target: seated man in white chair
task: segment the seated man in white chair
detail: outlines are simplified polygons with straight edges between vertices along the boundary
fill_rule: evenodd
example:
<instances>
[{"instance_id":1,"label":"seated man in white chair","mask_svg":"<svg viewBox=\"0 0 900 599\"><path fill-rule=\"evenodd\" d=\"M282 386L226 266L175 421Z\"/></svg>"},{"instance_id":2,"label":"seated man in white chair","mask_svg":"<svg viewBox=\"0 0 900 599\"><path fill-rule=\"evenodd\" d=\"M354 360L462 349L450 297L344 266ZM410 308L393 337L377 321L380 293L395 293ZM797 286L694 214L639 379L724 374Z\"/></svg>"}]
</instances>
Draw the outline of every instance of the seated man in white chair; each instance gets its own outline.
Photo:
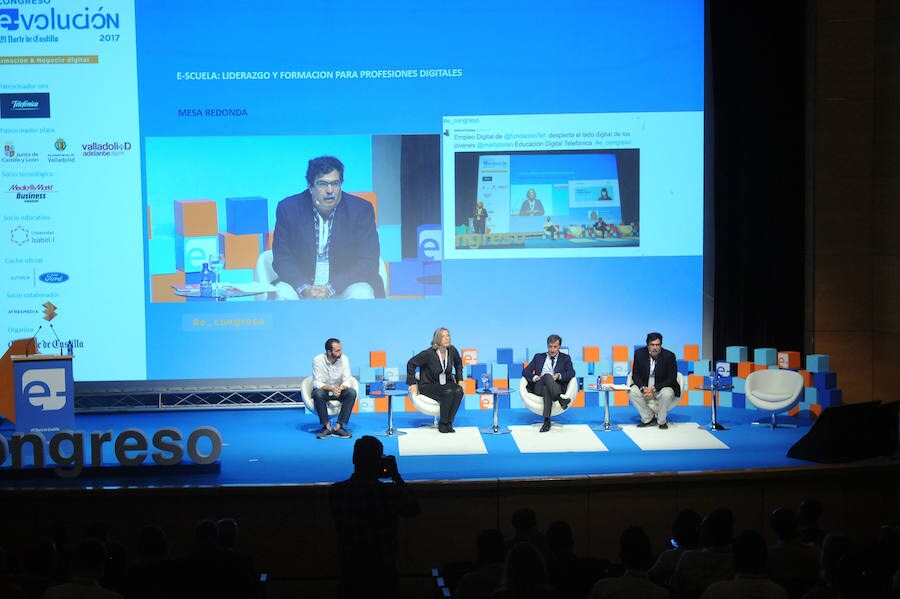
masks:
<instances>
[{"instance_id":1,"label":"seated man in white chair","mask_svg":"<svg viewBox=\"0 0 900 599\"><path fill-rule=\"evenodd\" d=\"M320 439L330 436L350 439L351 435L346 429L350 415L357 399L357 392L352 386L349 359L343 355L340 340L331 337L325 343L325 353L317 355L313 361L313 387L312 394L314 405L322 427L316 436ZM341 407L336 424L332 427L328 412L328 401L339 400Z\"/></svg>"},{"instance_id":2,"label":"seated man in white chair","mask_svg":"<svg viewBox=\"0 0 900 599\"><path fill-rule=\"evenodd\" d=\"M668 429L667 418L668 412L676 403L681 391L677 378L677 361L674 353L662 348L662 335L657 332L650 332L646 339L647 346L636 350L634 354L632 369L632 384L629 390L629 399L640 414L641 422L636 426L643 427L658 425L660 429Z\"/></svg>"},{"instance_id":3,"label":"seated man in white chair","mask_svg":"<svg viewBox=\"0 0 900 599\"><path fill-rule=\"evenodd\" d=\"M537 353L523 370L523 376L528 380L527 387L528 392L543 397L544 403L543 416L545 420L539 432L548 432L551 427L551 414L553 401L557 401L563 409L567 408L570 402L568 398L563 397L569 382L575 375L571 358L566 354L560 352L561 342L561 336L552 333L547 340L548 351L544 353Z\"/></svg>"}]
</instances>

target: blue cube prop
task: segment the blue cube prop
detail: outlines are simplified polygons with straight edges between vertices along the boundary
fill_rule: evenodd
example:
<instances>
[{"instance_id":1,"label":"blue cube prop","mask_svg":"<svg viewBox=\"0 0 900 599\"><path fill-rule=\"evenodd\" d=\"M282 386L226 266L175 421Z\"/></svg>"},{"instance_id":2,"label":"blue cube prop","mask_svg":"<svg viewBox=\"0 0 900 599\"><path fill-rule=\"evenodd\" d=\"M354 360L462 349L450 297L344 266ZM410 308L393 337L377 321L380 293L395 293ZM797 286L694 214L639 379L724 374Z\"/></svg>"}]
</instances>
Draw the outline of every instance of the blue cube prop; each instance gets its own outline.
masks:
<instances>
[{"instance_id":1,"label":"blue cube prop","mask_svg":"<svg viewBox=\"0 0 900 599\"><path fill-rule=\"evenodd\" d=\"M726 349L726 354L725 359L727 362L736 363L748 361L748 348L745 346L728 346Z\"/></svg>"},{"instance_id":2,"label":"blue cube prop","mask_svg":"<svg viewBox=\"0 0 900 599\"><path fill-rule=\"evenodd\" d=\"M684 360L677 360L676 363L677 367L677 371L686 376L690 374L692 366L692 362Z\"/></svg>"},{"instance_id":3,"label":"blue cube prop","mask_svg":"<svg viewBox=\"0 0 900 599\"><path fill-rule=\"evenodd\" d=\"M739 377L732 377L733 391L739 393L745 393L745 385L746 379Z\"/></svg>"},{"instance_id":4,"label":"blue cube prop","mask_svg":"<svg viewBox=\"0 0 900 599\"><path fill-rule=\"evenodd\" d=\"M746 396L743 392L739 393L735 391L731 391L731 408L740 408L742 409L746 407Z\"/></svg>"},{"instance_id":5,"label":"blue cube prop","mask_svg":"<svg viewBox=\"0 0 900 599\"><path fill-rule=\"evenodd\" d=\"M513 357L513 352L512 348L500 348L498 347L496 351L497 357L496 361L499 363L510 364L514 362Z\"/></svg>"},{"instance_id":6,"label":"blue cube prop","mask_svg":"<svg viewBox=\"0 0 900 599\"><path fill-rule=\"evenodd\" d=\"M596 407L600 406L600 393L596 391L584 391L584 407Z\"/></svg>"},{"instance_id":7,"label":"blue cube prop","mask_svg":"<svg viewBox=\"0 0 900 599\"><path fill-rule=\"evenodd\" d=\"M839 389L828 389L824 390L820 390L818 396L818 402L823 408L843 405L842 404L842 391Z\"/></svg>"},{"instance_id":8,"label":"blue cube prop","mask_svg":"<svg viewBox=\"0 0 900 599\"><path fill-rule=\"evenodd\" d=\"M257 234L264 234L269 232L268 211L268 203L266 198L255 196L247 197L226 198L226 231L234 235Z\"/></svg>"},{"instance_id":9,"label":"blue cube prop","mask_svg":"<svg viewBox=\"0 0 900 599\"><path fill-rule=\"evenodd\" d=\"M823 390L828 390L836 388L837 384L837 377L835 372L816 372L812 374L813 378L813 386Z\"/></svg>"},{"instance_id":10,"label":"blue cube prop","mask_svg":"<svg viewBox=\"0 0 900 599\"><path fill-rule=\"evenodd\" d=\"M495 379L509 379L509 365L501 363L496 363L491 365L492 374Z\"/></svg>"},{"instance_id":11,"label":"blue cube prop","mask_svg":"<svg viewBox=\"0 0 900 599\"><path fill-rule=\"evenodd\" d=\"M777 365L777 349L773 348L756 348L754 351L754 364L769 366L772 365Z\"/></svg>"},{"instance_id":12,"label":"blue cube prop","mask_svg":"<svg viewBox=\"0 0 900 599\"><path fill-rule=\"evenodd\" d=\"M627 378L628 373L630 372L630 362L626 361L620 362L613 362L613 373L614 377L618 378L620 377Z\"/></svg>"},{"instance_id":13,"label":"blue cube prop","mask_svg":"<svg viewBox=\"0 0 900 599\"><path fill-rule=\"evenodd\" d=\"M693 374L702 376L706 376L711 373L710 364L710 360L699 360L691 363L692 369Z\"/></svg>"},{"instance_id":14,"label":"blue cube prop","mask_svg":"<svg viewBox=\"0 0 900 599\"><path fill-rule=\"evenodd\" d=\"M509 395L509 409L516 409L525 408L525 404L518 393L514 393L516 394Z\"/></svg>"},{"instance_id":15,"label":"blue cube prop","mask_svg":"<svg viewBox=\"0 0 900 599\"><path fill-rule=\"evenodd\" d=\"M720 391L717 396L718 402L719 407L733 407L732 405L733 393L730 391Z\"/></svg>"},{"instance_id":16,"label":"blue cube prop","mask_svg":"<svg viewBox=\"0 0 900 599\"><path fill-rule=\"evenodd\" d=\"M830 356L822 354L812 354L807 356L806 361L806 370L813 373L830 371Z\"/></svg>"},{"instance_id":17,"label":"blue cube prop","mask_svg":"<svg viewBox=\"0 0 900 599\"><path fill-rule=\"evenodd\" d=\"M582 378L588 375L588 363L583 361L573 361L573 368L576 374L576 376Z\"/></svg>"}]
</instances>

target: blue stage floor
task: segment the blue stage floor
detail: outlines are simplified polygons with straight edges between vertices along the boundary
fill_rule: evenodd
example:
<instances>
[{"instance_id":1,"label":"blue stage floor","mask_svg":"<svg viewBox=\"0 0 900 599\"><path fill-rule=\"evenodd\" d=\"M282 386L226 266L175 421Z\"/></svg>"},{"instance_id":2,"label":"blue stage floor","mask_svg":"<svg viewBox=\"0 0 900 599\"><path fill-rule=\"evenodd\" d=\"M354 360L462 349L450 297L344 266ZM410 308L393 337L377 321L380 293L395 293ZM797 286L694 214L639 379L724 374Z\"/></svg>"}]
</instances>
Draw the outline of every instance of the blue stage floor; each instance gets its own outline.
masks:
<instances>
[{"instance_id":1,"label":"blue stage floor","mask_svg":"<svg viewBox=\"0 0 900 599\"><path fill-rule=\"evenodd\" d=\"M545 434L537 433L538 417L525 409L501 411L501 424L515 428L516 435L481 435L474 429L491 425L491 412L460 412L455 425L457 433L449 436L417 428L432 421L419 413L397 413L394 418L396 428L412 430L406 437L382 438L386 453L397 455L401 471L407 480L483 480L675 473L812 466L811 462L786 458L787 450L810 429L811 420L781 416L778 420L796 423L798 428L775 429L751 426L750 422L763 416L761 412L727 408L719 409L719 421L730 429L714 433L696 426L710 424L710 408L680 407L670 417L670 430L636 429L637 418L633 408L612 408L611 419L628 430L612 432L591 432L586 425L599 424L603 413L596 409L573 408L553 421L564 425ZM150 435L159 428L177 427L185 436L198 427L208 425L220 431L224 443L220 473L193 473L188 469L173 468L172 474L89 476L68 480L53 476L26 480L9 478L10 459L0 469L0 488L26 487L59 488L110 486L146 487L200 485L205 486L296 485L332 482L346 478L352 471L351 456L355 438L385 430L387 414L354 414L350 424L354 439L315 438L316 418L300 409L269 409L182 411L79 415L75 424L79 431L113 431L113 435L127 428L139 428ZM106 444L103 463L114 463L112 448ZM7 439L12 431L2 430Z\"/></svg>"}]
</instances>

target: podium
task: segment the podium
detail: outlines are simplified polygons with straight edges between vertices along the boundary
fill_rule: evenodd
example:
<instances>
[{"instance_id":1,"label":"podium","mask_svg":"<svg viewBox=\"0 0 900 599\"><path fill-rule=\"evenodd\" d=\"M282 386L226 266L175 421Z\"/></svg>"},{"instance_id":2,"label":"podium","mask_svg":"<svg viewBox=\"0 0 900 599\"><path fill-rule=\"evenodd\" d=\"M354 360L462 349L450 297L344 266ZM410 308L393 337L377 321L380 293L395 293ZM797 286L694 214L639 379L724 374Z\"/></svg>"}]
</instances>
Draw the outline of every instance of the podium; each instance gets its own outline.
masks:
<instances>
[{"instance_id":1,"label":"podium","mask_svg":"<svg viewBox=\"0 0 900 599\"><path fill-rule=\"evenodd\" d=\"M36 346L33 339L15 340L0 361L0 414L15 424L16 432L24 433L35 432L49 433L74 429L74 385L71 356L32 353Z\"/></svg>"}]
</instances>

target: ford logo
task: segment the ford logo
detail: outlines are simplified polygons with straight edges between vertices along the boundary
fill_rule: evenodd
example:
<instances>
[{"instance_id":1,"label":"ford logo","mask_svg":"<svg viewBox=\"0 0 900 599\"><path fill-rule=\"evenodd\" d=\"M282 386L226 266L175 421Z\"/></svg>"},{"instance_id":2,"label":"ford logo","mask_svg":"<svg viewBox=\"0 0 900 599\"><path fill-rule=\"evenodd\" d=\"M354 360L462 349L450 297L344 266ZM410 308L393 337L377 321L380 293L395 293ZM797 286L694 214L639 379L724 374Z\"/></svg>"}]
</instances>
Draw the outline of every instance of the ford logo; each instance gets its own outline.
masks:
<instances>
[{"instance_id":1,"label":"ford logo","mask_svg":"<svg viewBox=\"0 0 900 599\"><path fill-rule=\"evenodd\" d=\"M44 273L39 276L39 280L45 283L55 284L58 283L63 283L69 279L69 275L61 272L47 272L49 273Z\"/></svg>"}]
</instances>

